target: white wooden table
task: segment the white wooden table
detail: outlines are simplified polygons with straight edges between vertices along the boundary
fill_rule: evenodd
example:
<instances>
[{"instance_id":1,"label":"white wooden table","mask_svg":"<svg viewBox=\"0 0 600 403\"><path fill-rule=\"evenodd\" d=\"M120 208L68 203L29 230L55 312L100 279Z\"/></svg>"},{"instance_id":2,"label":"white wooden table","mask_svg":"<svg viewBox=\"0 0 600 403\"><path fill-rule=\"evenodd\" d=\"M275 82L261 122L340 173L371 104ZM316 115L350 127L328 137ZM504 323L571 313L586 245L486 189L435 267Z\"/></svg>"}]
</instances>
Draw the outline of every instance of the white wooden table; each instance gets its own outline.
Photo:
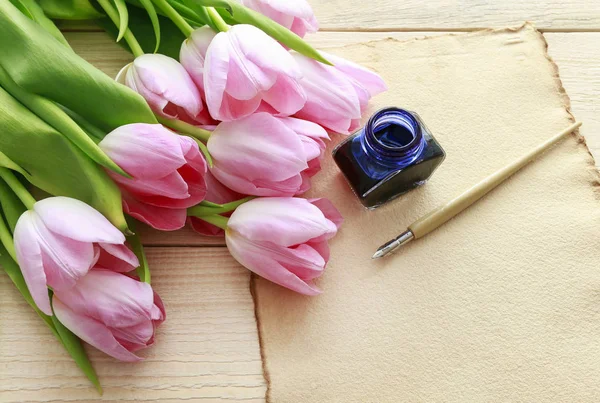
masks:
<instances>
[{"instance_id":1,"label":"white wooden table","mask_svg":"<svg viewBox=\"0 0 600 403\"><path fill-rule=\"evenodd\" d=\"M145 230L143 235L153 272L153 283L167 305L168 319L158 333L156 346L145 353L147 360L140 364L120 363L90 348L90 354L105 390L103 397L98 395L50 333L25 304L4 275L0 275L0 402L85 402L108 401L133 402L147 401L178 402L263 401L267 387L263 374L252 298L249 291L250 274L229 257L222 241L200 237L187 230L166 234ZM557 62L564 85L571 98L573 112L584 124L582 131L593 153L600 157L600 0L506 0L502 2L486 0L370 0L310 0L321 23L322 32L309 38L311 42L321 49L329 47L391 36L406 39L421 36L491 27L517 26L526 20L534 22L545 34L551 55ZM113 77L131 57L102 33L87 25L67 32L67 37L79 54Z\"/></svg>"}]
</instances>

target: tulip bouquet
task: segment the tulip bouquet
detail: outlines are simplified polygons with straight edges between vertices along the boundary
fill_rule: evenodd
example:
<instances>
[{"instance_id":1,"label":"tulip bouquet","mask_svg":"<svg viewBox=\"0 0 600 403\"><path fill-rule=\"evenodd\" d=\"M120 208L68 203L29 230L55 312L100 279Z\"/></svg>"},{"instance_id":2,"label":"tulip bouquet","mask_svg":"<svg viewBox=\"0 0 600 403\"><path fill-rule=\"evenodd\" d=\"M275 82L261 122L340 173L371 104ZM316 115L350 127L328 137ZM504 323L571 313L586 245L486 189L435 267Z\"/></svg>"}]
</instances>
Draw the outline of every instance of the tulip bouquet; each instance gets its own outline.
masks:
<instances>
[{"instance_id":1,"label":"tulip bouquet","mask_svg":"<svg viewBox=\"0 0 600 403\"><path fill-rule=\"evenodd\" d=\"M24 297L46 323L92 381L99 387L98 381L79 339L122 361L139 361L136 352L153 344L155 331L167 316L162 302L150 285L150 273L139 237L133 233L136 220L162 231L175 231L189 223L200 234L223 237L232 256L252 272L280 285L309 296L321 293L313 281L322 274L329 259L328 241L337 233L343 218L327 199L301 199L319 170L330 133L347 134L356 129L371 97L387 88L378 75L344 59L317 51L301 38L319 28L310 6L303 0L131 0L106 0L67 2L59 0L0 0L0 263ZM113 81L77 56L49 18L99 19L136 56ZM153 32L154 43L137 41L140 32Z\"/></svg>"}]
</instances>

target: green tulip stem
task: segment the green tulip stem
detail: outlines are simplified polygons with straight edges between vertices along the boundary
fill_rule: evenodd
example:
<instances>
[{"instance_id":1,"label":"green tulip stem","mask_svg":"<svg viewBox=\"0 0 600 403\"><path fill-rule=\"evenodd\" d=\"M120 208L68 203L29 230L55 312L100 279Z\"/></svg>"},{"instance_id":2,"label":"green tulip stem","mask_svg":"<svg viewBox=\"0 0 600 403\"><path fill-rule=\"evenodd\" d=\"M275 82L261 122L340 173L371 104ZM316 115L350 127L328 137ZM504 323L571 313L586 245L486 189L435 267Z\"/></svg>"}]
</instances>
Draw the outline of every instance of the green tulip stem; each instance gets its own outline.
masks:
<instances>
[{"instance_id":1,"label":"green tulip stem","mask_svg":"<svg viewBox=\"0 0 600 403\"><path fill-rule=\"evenodd\" d=\"M0 241L4 246L11 258L16 261L16 253L12 236L10 231L1 214L0 217Z\"/></svg>"},{"instance_id":2,"label":"green tulip stem","mask_svg":"<svg viewBox=\"0 0 600 403\"><path fill-rule=\"evenodd\" d=\"M224 217L220 215L208 215L210 216L206 216L198 217L198 218L208 223L218 227L224 230L228 229L227 228L228 218Z\"/></svg>"},{"instance_id":3,"label":"green tulip stem","mask_svg":"<svg viewBox=\"0 0 600 403\"><path fill-rule=\"evenodd\" d=\"M177 119L166 118L160 115L156 115L157 120L163 125L178 132L189 136L197 139L205 143L207 143L212 133L208 130L206 130L190 124Z\"/></svg>"},{"instance_id":4,"label":"green tulip stem","mask_svg":"<svg viewBox=\"0 0 600 403\"><path fill-rule=\"evenodd\" d=\"M206 7L207 12L213 23L219 32L224 32L228 31L230 27L229 26L214 7Z\"/></svg>"},{"instance_id":5,"label":"green tulip stem","mask_svg":"<svg viewBox=\"0 0 600 403\"><path fill-rule=\"evenodd\" d=\"M235 201L221 205L212 205L212 203L208 206L203 203L188 209L188 216L202 218L206 216L221 214L226 213L233 211L243 204L255 198L250 196L245 198Z\"/></svg>"},{"instance_id":6,"label":"green tulip stem","mask_svg":"<svg viewBox=\"0 0 600 403\"><path fill-rule=\"evenodd\" d=\"M161 10L179 29L185 36L186 38L190 36L194 30L190 24L169 4L167 0L152 0Z\"/></svg>"},{"instance_id":7,"label":"green tulip stem","mask_svg":"<svg viewBox=\"0 0 600 403\"><path fill-rule=\"evenodd\" d=\"M6 168L0 167L0 176L8 185L26 207L27 209L31 210L36 202L36 201L21 182L17 178L12 172L12 171Z\"/></svg>"},{"instance_id":8,"label":"green tulip stem","mask_svg":"<svg viewBox=\"0 0 600 403\"><path fill-rule=\"evenodd\" d=\"M134 56L137 57L143 55L144 53L139 43L129 28L127 28L123 36L129 47ZM119 27L120 23L120 19L118 11L113 7L110 0L98 0L98 3L105 12L116 26Z\"/></svg>"}]
</instances>

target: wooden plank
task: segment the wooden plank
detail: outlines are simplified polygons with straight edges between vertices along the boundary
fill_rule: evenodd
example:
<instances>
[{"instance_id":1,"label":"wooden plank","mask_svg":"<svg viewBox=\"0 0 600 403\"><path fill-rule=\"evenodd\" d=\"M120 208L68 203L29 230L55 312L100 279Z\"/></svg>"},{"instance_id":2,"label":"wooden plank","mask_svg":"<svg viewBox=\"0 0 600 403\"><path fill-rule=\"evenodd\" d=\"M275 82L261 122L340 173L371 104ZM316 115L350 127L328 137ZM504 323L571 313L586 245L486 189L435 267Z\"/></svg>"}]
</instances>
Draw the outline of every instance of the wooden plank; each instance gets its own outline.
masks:
<instances>
[{"instance_id":1,"label":"wooden plank","mask_svg":"<svg viewBox=\"0 0 600 403\"><path fill-rule=\"evenodd\" d=\"M105 390L104 396L99 396L42 322L24 302L5 275L0 275L0 400L7 403L36 402L83 402L110 401L128 402L151 401L171 402L180 401L232 401L263 402L266 388L263 375L252 299L249 290L249 272L235 263L226 253L225 248L148 248L147 252L153 269L153 285L166 304L168 319L157 332L156 345L142 353L146 358L145 362L134 364L121 363L92 348L87 348Z\"/></svg>"},{"instance_id":2,"label":"wooden plank","mask_svg":"<svg viewBox=\"0 0 600 403\"><path fill-rule=\"evenodd\" d=\"M499 27L519 25L525 21L533 21L541 30L558 32L573 31L600 31L600 2L593 0L533 0L529 1L511 0L500 1L478 0L432 0L425 2L418 0L372 0L367 2L340 0L310 0L311 4L319 21L322 30L331 31L363 31L367 30L408 31L462 31L490 27ZM61 28L65 30L96 30L99 28L92 24L78 21L61 22Z\"/></svg>"},{"instance_id":3,"label":"wooden plank","mask_svg":"<svg viewBox=\"0 0 600 403\"><path fill-rule=\"evenodd\" d=\"M572 102L573 112L584 124L581 132L586 137L589 146L596 159L600 162L600 72L600 54L598 46L600 42L600 33L553 33L545 35L549 44L549 52L559 65L561 77ZM110 75L114 77L123 66L132 60L131 56L104 33L98 32L86 32L84 33L66 33L67 37L77 53ZM401 32L375 32L361 33L339 32L322 32L311 37L311 42L317 47L325 50L361 41L368 41L391 37L404 40L427 35L439 35L444 33L438 32L421 33ZM153 245L224 245L223 239L203 237L188 229L173 233L162 233L145 228L140 231L146 244Z\"/></svg>"},{"instance_id":4,"label":"wooden plank","mask_svg":"<svg viewBox=\"0 0 600 403\"><path fill-rule=\"evenodd\" d=\"M479 0L435 0L431 1L411 0L372 0L368 2L337 0L314 0L310 1L323 30L357 31L362 30L426 31L430 30L441 31L456 30L460 31L491 27L500 27L520 25L525 21L532 21L541 29L547 31L567 31L600 30L600 2L593 0L534 0L530 1L512 0L499 1Z\"/></svg>"}]
</instances>

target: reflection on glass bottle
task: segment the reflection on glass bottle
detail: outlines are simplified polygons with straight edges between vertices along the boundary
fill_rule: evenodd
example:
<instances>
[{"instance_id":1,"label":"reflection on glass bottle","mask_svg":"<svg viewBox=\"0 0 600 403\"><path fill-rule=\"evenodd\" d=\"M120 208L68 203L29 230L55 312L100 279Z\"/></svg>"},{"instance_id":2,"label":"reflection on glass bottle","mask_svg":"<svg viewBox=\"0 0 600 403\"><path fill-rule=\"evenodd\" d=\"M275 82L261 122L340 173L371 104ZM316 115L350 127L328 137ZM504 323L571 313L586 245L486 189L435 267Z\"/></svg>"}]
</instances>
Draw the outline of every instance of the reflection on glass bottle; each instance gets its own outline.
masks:
<instances>
[{"instance_id":1,"label":"reflection on glass bottle","mask_svg":"<svg viewBox=\"0 0 600 403\"><path fill-rule=\"evenodd\" d=\"M337 146L333 152L334 159L355 193L366 207L374 208L425 183L445 158L445 152L416 113L397 108L391 107L376 112L363 128Z\"/></svg>"}]
</instances>

